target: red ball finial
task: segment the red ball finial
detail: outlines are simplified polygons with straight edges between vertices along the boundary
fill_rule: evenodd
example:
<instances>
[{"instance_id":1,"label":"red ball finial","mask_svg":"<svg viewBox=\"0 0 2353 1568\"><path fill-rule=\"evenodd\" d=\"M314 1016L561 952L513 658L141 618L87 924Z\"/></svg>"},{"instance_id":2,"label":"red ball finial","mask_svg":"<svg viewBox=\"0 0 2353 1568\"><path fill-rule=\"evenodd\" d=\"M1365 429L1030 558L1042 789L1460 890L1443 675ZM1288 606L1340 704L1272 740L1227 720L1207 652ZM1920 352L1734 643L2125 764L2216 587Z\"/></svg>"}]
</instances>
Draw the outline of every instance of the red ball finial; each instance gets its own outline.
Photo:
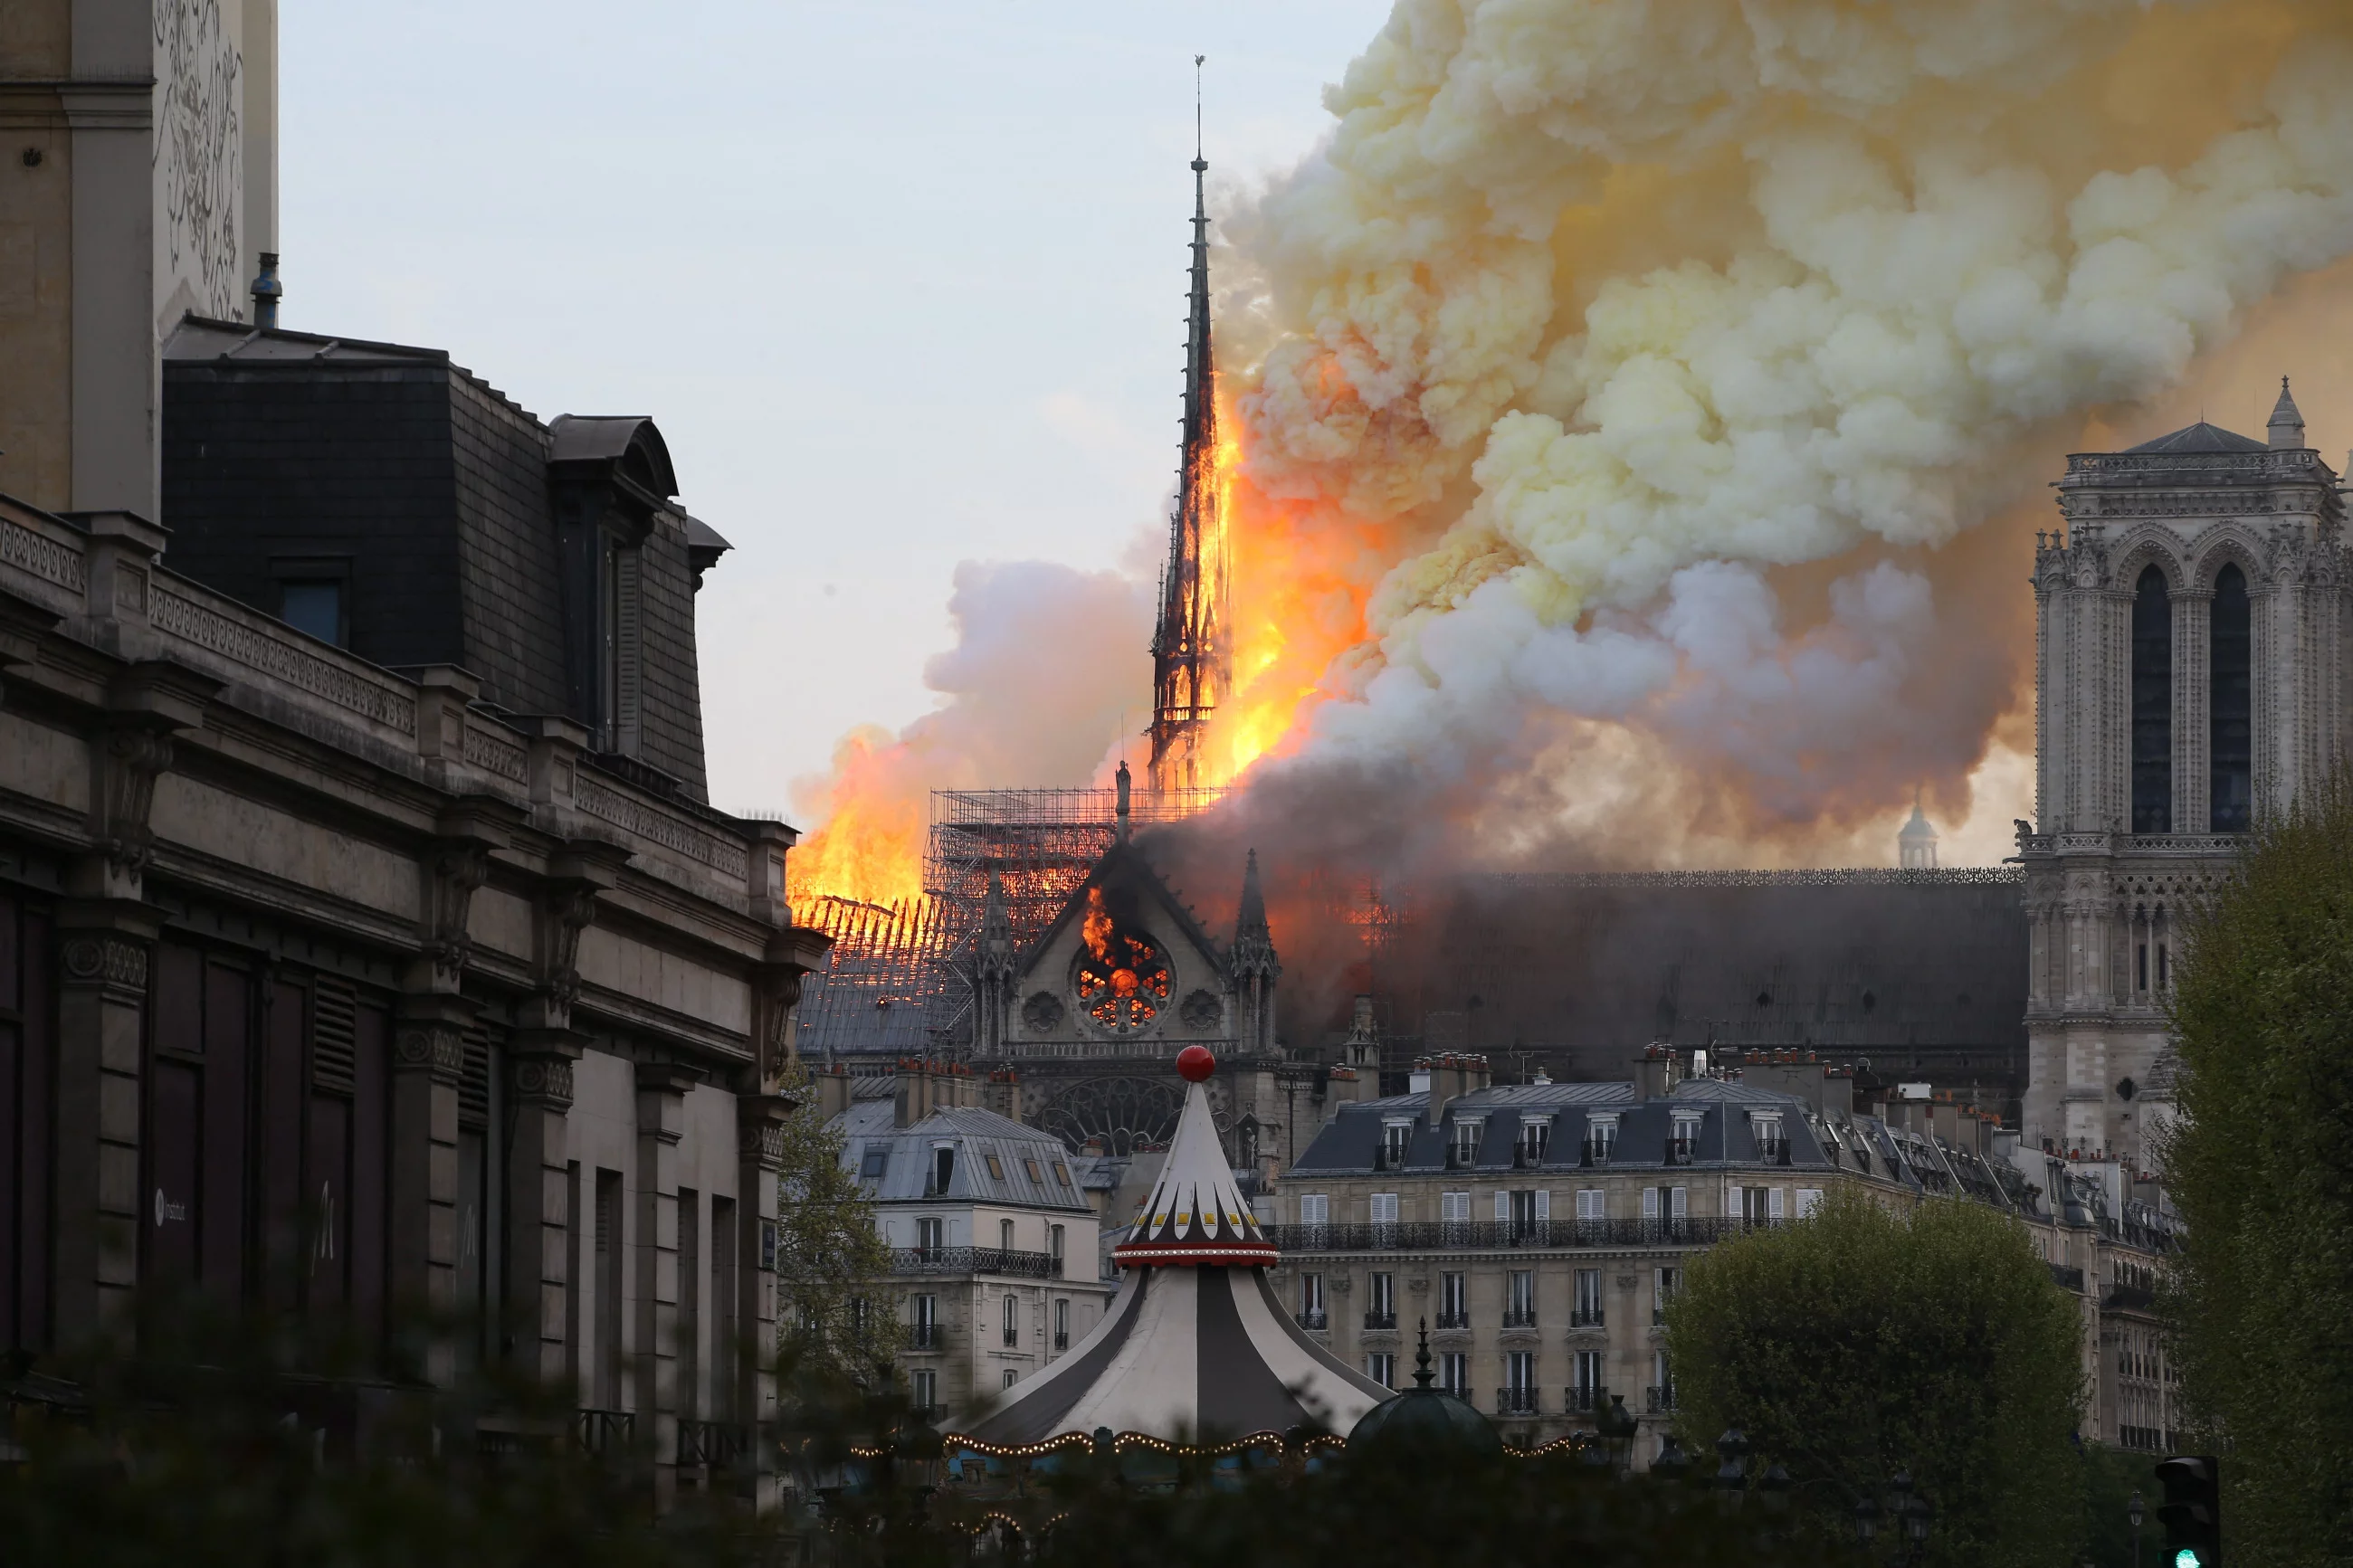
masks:
<instances>
[{"instance_id":1,"label":"red ball finial","mask_svg":"<svg viewBox=\"0 0 2353 1568\"><path fill-rule=\"evenodd\" d=\"M1179 1074L1189 1082L1202 1083L1215 1071L1216 1058L1208 1049L1198 1045L1186 1047L1178 1055L1175 1062Z\"/></svg>"}]
</instances>

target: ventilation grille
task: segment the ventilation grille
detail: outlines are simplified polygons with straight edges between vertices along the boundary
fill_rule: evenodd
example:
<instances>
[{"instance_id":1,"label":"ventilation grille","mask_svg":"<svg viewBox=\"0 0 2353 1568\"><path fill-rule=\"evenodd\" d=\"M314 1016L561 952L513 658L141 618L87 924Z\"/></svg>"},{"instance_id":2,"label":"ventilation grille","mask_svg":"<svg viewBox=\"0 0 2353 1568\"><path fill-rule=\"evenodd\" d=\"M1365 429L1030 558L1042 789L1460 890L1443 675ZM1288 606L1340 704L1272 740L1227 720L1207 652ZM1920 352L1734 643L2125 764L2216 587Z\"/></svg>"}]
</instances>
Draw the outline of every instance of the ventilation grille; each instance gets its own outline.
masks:
<instances>
[{"instance_id":1,"label":"ventilation grille","mask_svg":"<svg viewBox=\"0 0 2353 1568\"><path fill-rule=\"evenodd\" d=\"M491 1043L487 1032L478 1026L470 1026L464 1031L462 1071L459 1086L459 1127L478 1131L487 1128L489 1114Z\"/></svg>"},{"instance_id":2,"label":"ventilation grille","mask_svg":"<svg viewBox=\"0 0 2353 1568\"><path fill-rule=\"evenodd\" d=\"M356 994L351 987L341 982L322 977L317 980L313 987L311 1082L317 1091L348 1097L354 1093L356 1064Z\"/></svg>"}]
</instances>

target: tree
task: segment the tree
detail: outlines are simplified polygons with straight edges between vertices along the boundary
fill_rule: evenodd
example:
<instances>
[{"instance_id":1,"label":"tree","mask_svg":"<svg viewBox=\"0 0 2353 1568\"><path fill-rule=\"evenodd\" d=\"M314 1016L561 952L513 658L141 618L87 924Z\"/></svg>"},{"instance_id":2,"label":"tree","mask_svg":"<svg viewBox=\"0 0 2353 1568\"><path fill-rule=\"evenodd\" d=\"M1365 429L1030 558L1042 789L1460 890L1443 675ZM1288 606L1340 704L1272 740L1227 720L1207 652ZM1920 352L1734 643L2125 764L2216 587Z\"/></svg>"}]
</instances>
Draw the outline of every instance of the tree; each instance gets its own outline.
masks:
<instances>
[{"instance_id":1,"label":"tree","mask_svg":"<svg viewBox=\"0 0 2353 1568\"><path fill-rule=\"evenodd\" d=\"M1928 1561L1991 1568L2067 1562L2082 1524L2080 1462L2072 1441L2082 1385L2079 1310L2055 1285L2024 1227L1999 1211L1957 1200L1934 1200L1898 1214L1858 1194L1833 1193L1805 1220L1727 1241L1698 1258L1668 1314L1669 1348L1687 1443L1704 1458L1718 1432L1736 1425L1747 1434L1760 1466L1778 1461L1791 1473L1799 1507L1823 1535L1851 1535L1855 1500L1883 1497L1894 1473L1906 1468L1936 1511Z\"/></svg>"},{"instance_id":2,"label":"tree","mask_svg":"<svg viewBox=\"0 0 2353 1568\"><path fill-rule=\"evenodd\" d=\"M797 1064L780 1089L800 1103L783 1121L784 1159L779 1185L777 1283L781 1332L780 1363L790 1377L846 1377L859 1383L872 1381L897 1353L902 1338L893 1302L887 1293L892 1255L875 1223L875 1212L844 1158L845 1140L818 1105L808 1073Z\"/></svg>"},{"instance_id":3,"label":"tree","mask_svg":"<svg viewBox=\"0 0 2353 1568\"><path fill-rule=\"evenodd\" d=\"M2224 1533L2234 1563L2289 1565L2353 1562L2353 786L2342 770L2318 794L2257 828L2235 874L2188 915L2172 1010L2179 1061L2173 1089L2177 1121L2158 1142L2168 1188L2187 1224L2186 1240L2165 1298L2189 1422L2200 1449L2224 1454Z\"/></svg>"}]
</instances>

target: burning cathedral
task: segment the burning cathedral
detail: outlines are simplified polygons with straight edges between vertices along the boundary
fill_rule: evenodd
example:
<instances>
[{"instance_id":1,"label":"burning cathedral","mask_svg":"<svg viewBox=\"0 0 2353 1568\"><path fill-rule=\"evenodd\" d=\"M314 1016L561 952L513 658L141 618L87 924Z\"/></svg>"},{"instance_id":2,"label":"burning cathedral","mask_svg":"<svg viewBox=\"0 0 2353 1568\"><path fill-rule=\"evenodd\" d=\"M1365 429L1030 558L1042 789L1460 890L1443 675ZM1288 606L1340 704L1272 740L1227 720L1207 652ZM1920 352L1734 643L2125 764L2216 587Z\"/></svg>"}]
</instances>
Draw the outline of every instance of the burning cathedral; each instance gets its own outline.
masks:
<instances>
[{"instance_id":1,"label":"burning cathedral","mask_svg":"<svg viewBox=\"0 0 2353 1568\"><path fill-rule=\"evenodd\" d=\"M880 1072L910 1057L951 1057L1012 1071L1019 1116L1080 1150L1164 1147L1182 1109L1167 1064L1188 1045L1208 1047L1220 1064L1208 1098L1236 1169L1289 1158L1342 1100L1402 1090L1415 1058L1451 1051L1488 1058L1506 1076L1616 1079L1648 1046L1726 1057L1809 1057L1952 1090L2058 1147L2133 1154L2164 1114L2168 1073L2162 1019L2176 907L2223 868L2259 797L2284 799L2343 740L2341 497L2284 389L2263 441L2200 424L2126 453L2077 455L2057 488L2068 531L2038 549L2038 824L2020 823L2019 857L1998 867L1940 868L1916 809L1895 866L1813 870L1462 875L1409 907L1335 898L1326 926L1354 931L1345 984L1277 990L1283 973L1254 851L1235 908L1216 919L1193 909L1149 856L1153 834L1217 803L1204 742L1228 684L1229 565L1220 501L1203 159L1196 155L1180 466L1152 647L1155 690L1146 775L1105 788L935 792L919 904L885 907L829 899L804 915L835 939L828 967L809 978L798 1013L798 1049L812 1063ZM1315 967L1334 968L1328 930Z\"/></svg>"}]
</instances>

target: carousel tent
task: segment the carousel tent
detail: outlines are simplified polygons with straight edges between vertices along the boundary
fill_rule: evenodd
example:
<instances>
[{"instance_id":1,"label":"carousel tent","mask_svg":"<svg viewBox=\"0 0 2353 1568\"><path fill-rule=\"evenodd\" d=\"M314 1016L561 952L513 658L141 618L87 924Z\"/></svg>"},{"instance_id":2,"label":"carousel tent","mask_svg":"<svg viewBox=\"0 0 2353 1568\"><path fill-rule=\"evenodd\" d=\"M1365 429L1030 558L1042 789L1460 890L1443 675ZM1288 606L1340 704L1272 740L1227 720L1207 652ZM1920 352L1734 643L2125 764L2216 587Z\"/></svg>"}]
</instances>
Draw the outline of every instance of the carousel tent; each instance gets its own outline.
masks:
<instances>
[{"instance_id":1,"label":"carousel tent","mask_svg":"<svg viewBox=\"0 0 2353 1568\"><path fill-rule=\"evenodd\" d=\"M1113 1257L1127 1277L1101 1324L1067 1355L1021 1388L965 1436L981 1445L1013 1447L1100 1428L1203 1446L1314 1423L1344 1434L1391 1391L1344 1365L1303 1332L1275 1298L1265 1273L1277 1256L1240 1194L1217 1137L1203 1083L1216 1065L1207 1049L1192 1046L1177 1060L1191 1087L1159 1181Z\"/></svg>"}]
</instances>

